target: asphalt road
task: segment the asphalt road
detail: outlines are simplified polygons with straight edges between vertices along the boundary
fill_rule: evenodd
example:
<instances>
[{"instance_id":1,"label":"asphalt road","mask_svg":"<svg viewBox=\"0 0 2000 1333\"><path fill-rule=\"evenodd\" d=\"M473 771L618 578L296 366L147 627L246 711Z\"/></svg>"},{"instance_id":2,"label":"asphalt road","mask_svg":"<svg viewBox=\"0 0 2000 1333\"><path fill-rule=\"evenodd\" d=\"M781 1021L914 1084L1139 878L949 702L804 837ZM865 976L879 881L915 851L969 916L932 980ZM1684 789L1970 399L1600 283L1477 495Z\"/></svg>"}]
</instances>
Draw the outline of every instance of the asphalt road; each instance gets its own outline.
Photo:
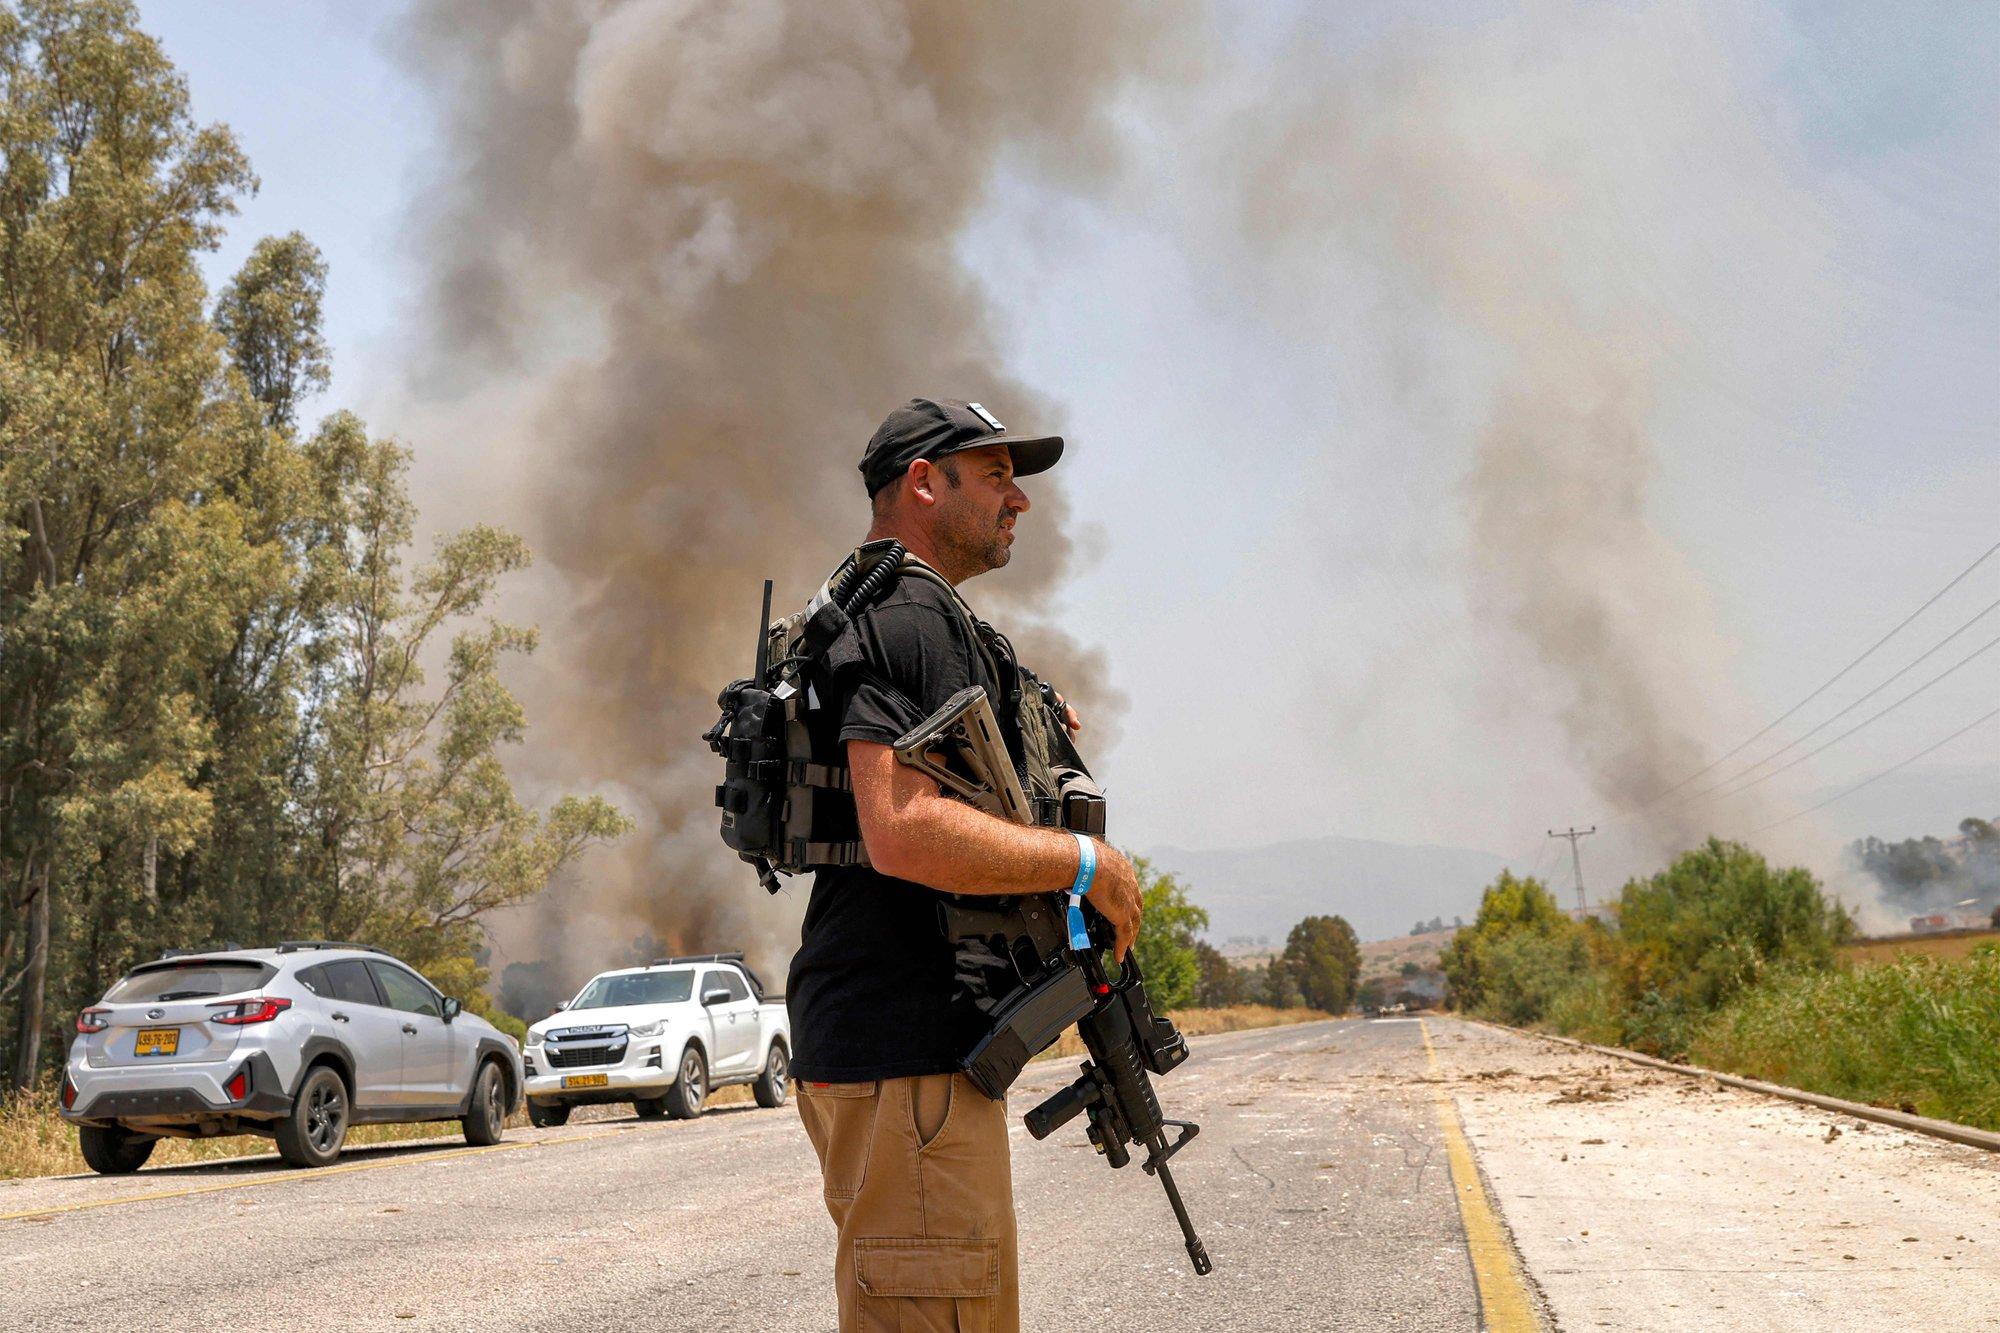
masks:
<instances>
[{"instance_id":1,"label":"asphalt road","mask_svg":"<svg viewBox=\"0 0 2000 1333\"><path fill-rule=\"evenodd\" d=\"M1209 1278L1192 1275L1158 1184L1136 1169L1108 1170L1071 1125L1043 1144L1016 1130L1015 1169L1023 1238L1023 1302L1029 1328L1475 1330L1481 1307L1446 1152L1439 1101L1462 1120L1490 1195L1517 1246L1538 1319L1559 1328L1987 1328L2000 1283L2000 1171L1987 1155L1744 1094L1712 1089L1487 1029L1431 1018L1434 1066L1417 1020L1323 1023L1197 1039L1192 1061L1159 1086L1169 1114L1199 1120L1203 1131L1174 1164L1216 1268ZM511 1134L497 1149L439 1145L360 1150L319 1173L284 1170L273 1159L0 1184L0 1328L831 1329L830 1230L796 1111L727 1107L691 1123L614 1120ZM1068 1063L1033 1066L1012 1097L1016 1116L1072 1073Z\"/></svg>"}]
</instances>

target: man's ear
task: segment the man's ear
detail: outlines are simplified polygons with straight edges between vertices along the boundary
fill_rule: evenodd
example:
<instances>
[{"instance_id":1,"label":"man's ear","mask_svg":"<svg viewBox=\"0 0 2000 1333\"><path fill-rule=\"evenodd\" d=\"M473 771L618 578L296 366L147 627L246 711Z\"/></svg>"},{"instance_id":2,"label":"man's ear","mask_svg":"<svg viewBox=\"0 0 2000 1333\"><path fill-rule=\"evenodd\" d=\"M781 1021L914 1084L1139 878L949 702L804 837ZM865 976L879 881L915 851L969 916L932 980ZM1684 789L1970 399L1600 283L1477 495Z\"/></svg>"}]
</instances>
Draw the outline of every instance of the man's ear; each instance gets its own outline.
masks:
<instances>
[{"instance_id":1,"label":"man's ear","mask_svg":"<svg viewBox=\"0 0 2000 1333\"><path fill-rule=\"evenodd\" d=\"M928 506L937 503L936 493L938 470L930 460L917 459L910 464L907 476L911 492L919 504Z\"/></svg>"}]
</instances>

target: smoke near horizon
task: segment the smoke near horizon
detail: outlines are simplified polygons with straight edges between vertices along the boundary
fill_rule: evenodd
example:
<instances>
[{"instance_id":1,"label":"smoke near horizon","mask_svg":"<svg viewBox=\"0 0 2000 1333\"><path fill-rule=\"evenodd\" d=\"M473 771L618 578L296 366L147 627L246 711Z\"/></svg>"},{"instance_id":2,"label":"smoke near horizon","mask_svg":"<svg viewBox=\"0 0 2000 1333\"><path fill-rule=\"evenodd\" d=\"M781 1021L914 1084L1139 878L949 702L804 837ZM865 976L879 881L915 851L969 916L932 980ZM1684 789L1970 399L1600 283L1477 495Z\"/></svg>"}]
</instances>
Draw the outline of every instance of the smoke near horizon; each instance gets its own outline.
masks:
<instances>
[{"instance_id":1,"label":"smoke near horizon","mask_svg":"<svg viewBox=\"0 0 2000 1333\"><path fill-rule=\"evenodd\" d=\"M1973 478L1987 396L1968 391L1988 326L1966 286L1979 191L1945 191L1937 208L1894 207L1974 143L1967 71L1923 122L1903 119L1930 66L1877 60L1853 17L1779 21L1759 6L1590 5L1560 0L1430 7L1371 0L1347 7L936 6L863 0L791 8L698 0L424 0L397 31L443 127L416 216L425 284L397 427L424 440L413 479L433 522L491 517L526 534L539 563L506 610L543 627L545 648L519 681L533 723L518 777L526 794L583 787L614 798L643 828L497 931L502 958L591 957L639 945L788 947L802 896L767 904L712 834L712 759L697 741L718 685L745 670L760 578L796 603L864 527L854 457L882 413L914 392L962 392L1036 427L1084 419L1076 460L1035 488L1017 564L969 591L1089 703L1093 724L1117 713L1110 664L1147 719L1115 748L1092 726L1135 848L1350 834L1553 857L1544 828L1598 823L1584 858L1596 896L1713 830L1812 868L1852 901L1876 897L1829 831L1853 806L1753 834L1838 784L1909 753L1926 733L1883 728L1814 769L1711 800L1689 798L1766 753L1760 744L1665 800L1652 799L1754 730L1949 555L1934 486L1884 452L1928 432L1927 459ZM1048 629L1053 595L1090 623L1096 654ZM1950 41L1943 21L1909 25L1914 53ZM1080 475L1093 522L1079 527L1062 502ZM1245 703L1285 723L1244 734Z\"/></svg>"},{"instance_id":2,"label":"smoke near horizon","mask_svg":"<svg viewBox=\"0 0 2000 1333\"><path fill-rule=\"evenodd\" d=\"M807 880L771 904L714 834L716 762L700 741L721 685L748 670L761 578L775 578L780 605L802 600L867 526L856 463L867 436L889 409L920 393L975 397L1020 424L1060 428L1058 405L1005 371L988 298L956 253L957 236L1002 163L1081 190L1116 164L1106 107L1159 50L1160 14L1138 3L971 6L840 0L806 6L751 6L715 0L529 3L426 0L404 26L404 60L440 106L443 172L418 209L427 319L409 368L413 395L471 440L445 446L454 473L433 483L488 498L536 551L536 574L505 609L542 626L544 647L520 687L534 722L521 766L526 788L580 786L609 795L639 821L639 830L495 932L501 956L597 966L635 936L680 948L748 947L768 967L788 955ZM1036 615L1073 558L1059 472L1031 492L1016 562L968 592L1103 722L1118 708L1099 656Z\"/></svg>"},{"instance_id":3,"label":"smoke near horizon","mask_svg":"<svg viewBox=\"0 0 2000 1333\"><path fill-rule=\"evenodd\" d=\"M1852 842L1846 851L1853 863L1879 886L1884 907L1896 913L1946 913L1956 917L1988 918L2000 903L2000 829L1990 820L1974 816L1959 821L1957 838L1941 839L1932 835L1889 842L1872 836Z\"/></svg>"},{"instance_id":4,"label":"smoke near horizon","mask_svg":"<svg viewBox=\"0 0 2000 1333\"><path fill-rule=\"evenodd\" d=\"M1600 821L1616 816L1638 855L1658 859L1708 834L1715 810L1660 797L1701 766L1737 722L1733 637L1723 626L1702 576L1660 521L1656 484L1667 450L1687 447L1688 404L1742 372L1720 364L1746 341L1748 309L1779 344L1757 354L1794 375L1820 352L1814 328L1839 295L1802 257L1767 252L1786 238L1750 224L1812 215L1788 180L1782 137L1737 116L1727 27L1644 10L1533 3L1467 32L1410 23L1354 50L1348 33L1309 26L1293 40L1286 77L1256 79L1254 98L1211 135L1233 213L1215 232L1238 235L1239 270L1301 295L1295 321L1325 320L1330 339L1359 327L1370 346L1329 348L1344 420L1388 422L1419 441L1419 456L1369 462L1354 484L1378 488L1399 468L1435 497L1413 523L1450 526L1441 541L1480 650L1475 688L1496 734L1524 715L1555 718L1566 760L1587 784ZM1432 726L1406 709L1418 670L1398 675L1384 691L1404 727ZM1762 791L1729 806L1732 824L1760 823ZM1329 436L1328 456L1364 456L1350 437Z\"/></svg>"}]
</instances>

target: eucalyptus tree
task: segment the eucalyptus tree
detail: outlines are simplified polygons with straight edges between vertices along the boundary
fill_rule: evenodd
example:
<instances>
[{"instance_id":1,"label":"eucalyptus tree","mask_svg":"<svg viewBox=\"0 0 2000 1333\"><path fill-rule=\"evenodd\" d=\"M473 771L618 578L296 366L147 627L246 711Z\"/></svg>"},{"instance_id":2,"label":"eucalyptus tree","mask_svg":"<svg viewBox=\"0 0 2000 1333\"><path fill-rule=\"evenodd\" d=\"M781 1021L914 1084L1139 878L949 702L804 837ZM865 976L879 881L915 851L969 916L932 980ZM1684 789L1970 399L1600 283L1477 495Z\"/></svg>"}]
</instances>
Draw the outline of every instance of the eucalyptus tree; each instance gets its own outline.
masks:
<instances>
[{"instance_id":1,"label":"eucalyptus tree","mask_svg":"<svg viewBox=\"0 0 2000 1333\"><path fill-rule=\"evenodd\" d=\"M500 673L508 657L533 649L534 632L484 616L497 581L528 562L518 538L481 526L445 540L427 564L405 569L415 513L404 482L405 451L342 412L305 431L300 410L330 379L321 319L327 272L319 253L299 234L261 241L209 311L199 261L255 178L229 131L192 122L185 85L125 0L26 0L0 7L0 1012L11 1018L0 1038L17 1087L31 1082L65 1011L144 951L235 935L258 940L301 930L373 937L476 987L479 917L537 891L590 843L620 833L625 820L603 800L565 797L540 814L518 801L499 756L526 724Z\"/></svg>"},{"instance_id":2,"label":"eucalyptus tree","mask_svg":"<svg viewBox=\"0 0 2000 1333\"><path fill-rule=\"evenodd\" d=\"M232 591L258 574L240 511L221 485L248 421L224 376L219 339L206 316L198 253L213 248L234 199L255 184L246 160L228 131L191 122L184 84L125 4L36 1L0 11L0 511L0 874L6 887L0 958L10 971L0 990L15 1000L13 1081L32 1078L43 1032L54 921L95 888L144 874L139 857L191 847L208 826L210 803L189 779L211 748L211 723L186 683L195 662L215 656L229 632Z\"/></svg>"}]
</instances>

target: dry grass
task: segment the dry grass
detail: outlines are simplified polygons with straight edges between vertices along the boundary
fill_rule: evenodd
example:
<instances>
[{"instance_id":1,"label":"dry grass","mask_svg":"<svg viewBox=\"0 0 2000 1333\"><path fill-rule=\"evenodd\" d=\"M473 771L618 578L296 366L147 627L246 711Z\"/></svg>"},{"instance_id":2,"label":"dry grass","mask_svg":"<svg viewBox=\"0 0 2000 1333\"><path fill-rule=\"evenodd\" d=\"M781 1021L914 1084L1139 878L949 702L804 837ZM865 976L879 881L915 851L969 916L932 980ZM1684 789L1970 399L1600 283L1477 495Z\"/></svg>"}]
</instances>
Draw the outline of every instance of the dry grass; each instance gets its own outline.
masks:
<instances>
[{"instance_id":1,"label":"dry grass","mask_svg":"<svg viewBox=\"0 0 2000 1333\"><path fill-rule=\"evenodd\" d=\"M1335 1015L1309 1008L1278 1008L1262 1005L1243 1005L1219 1008L1175 1010L1170 1017L1183 1034L1191 1037L1243 1030L1257 1029L1330 1019Z\"/></svg>"},{"instance_id":2,"label":"dry grass","mask_svg":"<svg viewBox=\"0 0 2000 1333\"><path fill-rule=\"evenodd\" d=\"M1328 1019L1334 1016L1308 1007L1283 1009L1260 1005L1243 1005L1218 1008L1177 1010L1171 1013L1171 1018L1182 1033L1190 1038L1234 1031L1264 1028ZM1053 1046L1038 1056L1037 1060L1080 1057L1084 1052L1083 1043L1073 1027Z\"/></svg>"},{"instance_id":3,"label":"dry grass","mask_svg":"<svg viewBox=\"0 0 2000 1333\"><path fill-rule=\"evenodd\" d=\"M1966 959L1977 945L2000 940L2000 930L1975 929L1969 930L1860 940L1841 949L1841 957L1852 962L1873 964L1887 962L1908 955L1922 955L1951 960Z\"/></svg>"},{"instance_id":4,"label":"dry grass","mask_svg":"<svg viewBox=\"0 0 2000 1333\"><path fill-rule=\"evenodd\" d=\"M45 1087L25 1096L0 1096L0 1179L72 1174L87 1170L82 1160L74 1127L59 1119L53 1087ZM162 1139L156 1145L147 1167L186 1164L276 1153L271 1139L255 1135L235 1135L198 1140ZM350 1130L345 1145L353 1147L436 1138L455 1139L461 1134L455 1121L355 1126ZM749 1103L753 1098L749 1085L732 1085L712 1092L706 1105L713 1107ZM633 1112L628 1104L580 1108L578 1120L630 1117ZM519 1110L506 1122L509 1129L527 1128L526 1110Z\"/></svg>"}]
</instances>

